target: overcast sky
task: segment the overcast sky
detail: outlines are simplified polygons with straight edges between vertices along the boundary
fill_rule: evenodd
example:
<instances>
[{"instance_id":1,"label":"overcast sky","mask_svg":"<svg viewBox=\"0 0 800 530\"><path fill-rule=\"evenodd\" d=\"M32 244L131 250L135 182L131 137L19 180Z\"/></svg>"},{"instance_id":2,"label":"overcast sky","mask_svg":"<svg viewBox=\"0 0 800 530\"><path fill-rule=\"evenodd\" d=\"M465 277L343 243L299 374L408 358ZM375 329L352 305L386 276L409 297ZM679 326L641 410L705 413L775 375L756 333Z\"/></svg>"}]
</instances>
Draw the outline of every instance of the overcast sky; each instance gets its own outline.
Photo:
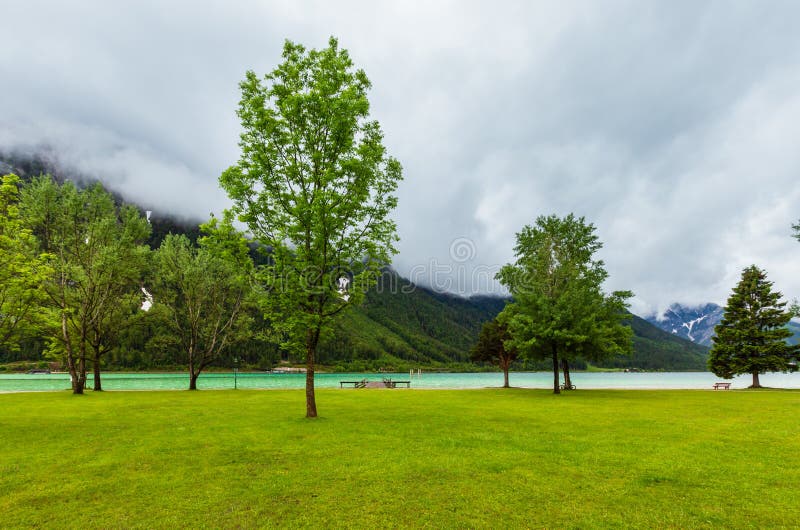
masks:
<instances>
[{"instance_id":1,"label":"overcast sky","mask_svg":"<svg viewBox=\"0 0 800 530\"><path fill-rule=\"evenodd\" d=\"M229 205L217 182L220 172L238 159L237 85L249 68L263 75L278 64L284 38L319 48L334 34L372 81L372 115L383 125L386 147L405 167L396 214L401 240L395 268L419 282L462 293L497 289L484 280L512 258L515 233L541 215L574 213L596 224L610 278L607 287L635 291L634 311L643 314L680 303L724 302L747 264L762 266L788 299L800 297L800 243L791 238L791 226L800 216L800 2L759 1L423 2L221 2L0 0L3 34L0 49L0 150L52 147L63 164L98 177L127 196L162 210L204 217Z\"/></svg>"}]
</instances>

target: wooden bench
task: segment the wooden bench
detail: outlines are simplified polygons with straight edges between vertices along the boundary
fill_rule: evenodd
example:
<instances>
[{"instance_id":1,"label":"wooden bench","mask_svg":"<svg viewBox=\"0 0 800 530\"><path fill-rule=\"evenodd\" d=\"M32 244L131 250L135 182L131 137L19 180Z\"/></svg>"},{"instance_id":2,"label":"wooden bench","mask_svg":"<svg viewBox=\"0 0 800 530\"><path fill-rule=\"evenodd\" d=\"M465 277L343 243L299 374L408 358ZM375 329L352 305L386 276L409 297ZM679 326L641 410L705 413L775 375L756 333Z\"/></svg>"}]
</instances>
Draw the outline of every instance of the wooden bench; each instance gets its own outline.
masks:
<instances>
[{"instance_id":1,"label":"wooden bench","mask_svg":"<svg viewBox=\"0 0 800 530\"><path fill-rule=\"evenodd\" d=\"M386 388L396 388L397 384L405 384L407 388L410 388L410 380L406 381L395 381L390 378L383 378L383 384L384 384Z\"/></svg>"},{"instance_id":2,"label":"wooden bench","mask_svg":"<svg viewBox=\"0 0 800 530\"><path fill-rule=\"evenodd\" d=\"M382 381L367 381L367 379L363 379L359 381L340 381L340 388L342 388L346 385L352 385L353 388L365 388L369 386L378 388L383 387L390 388L394 388L398 385L406 385L407 388L410 388L410 380L402 381L394 381L390 379L385 379Z\"/></svg>"},{"instance_id":3,"label":"wooden bench","mask_svg":"<svg viewBox=\"0 0 800 530\"><path fill-rule=\"evenodd\" d=\"M340 381L340 388L343 388L345 384L349 385L353 385L353 388L363 388L365 387L367 382L366 379L362 379L364 380L356 381Z\"/></svg>"},{"instance_id":4,"label":"wooden bench","mask_svg":"<svg viewBox=\"0 0 800 530\"><path fill-rule=\"evenodd\" d=\"M713 385L714 390L722 389L726 390L730 390L731 383L727 382L718 382Z\"/></svg>"}]
</instances>

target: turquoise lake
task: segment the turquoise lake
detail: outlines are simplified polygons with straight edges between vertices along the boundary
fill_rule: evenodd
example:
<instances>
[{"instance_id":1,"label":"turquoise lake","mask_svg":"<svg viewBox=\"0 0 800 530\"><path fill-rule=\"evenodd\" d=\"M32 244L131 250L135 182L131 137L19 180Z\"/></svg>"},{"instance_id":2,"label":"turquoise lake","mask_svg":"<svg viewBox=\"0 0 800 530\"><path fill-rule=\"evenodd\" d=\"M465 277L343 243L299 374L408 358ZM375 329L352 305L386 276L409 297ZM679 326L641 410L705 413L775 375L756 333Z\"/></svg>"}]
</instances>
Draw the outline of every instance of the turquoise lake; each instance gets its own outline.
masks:
<instances>
[{"instance_id":1,"label":"turquoise lake","mask_svg":"<svg viewBox=\"0 0 800 530\"><path fill-rule=\"evenodd\" d=\"M577 372L572 374L573 383L580 389L711 389L713 383L723 380L708 372L596 373ZM316 375L315 381L317 388L339 388L340 381L379 381L383 378L391 378L396 381L411 380L411 389L464 389L494 387L501 387L503 380L502 373L424 373L420 376L415 375L410 378L408 373L376 373L372 374L356 373L325 373ZM188 376L184 373L107 373L102 376L104 390L178 390L188 388ZM70 389L68 374L0 374L0 392L19 391L54 391ZM235 383L237 387L243 389L299 389L305 386L305 374L238 373ZM510 384L515 387L532 388L552 388L552 372L515 372L510 374ZM234 373L209 373L202 374L198 380L198 389L234 389ZM762 386L781 388L800 388L800 373L786 374L761 374L760 379ZM741 376L732 380L732 388L737 389L745 388L751 384L751 376ZM89 387L91 388L91 374L89 374Z\"/></svg>"}]
</instances>

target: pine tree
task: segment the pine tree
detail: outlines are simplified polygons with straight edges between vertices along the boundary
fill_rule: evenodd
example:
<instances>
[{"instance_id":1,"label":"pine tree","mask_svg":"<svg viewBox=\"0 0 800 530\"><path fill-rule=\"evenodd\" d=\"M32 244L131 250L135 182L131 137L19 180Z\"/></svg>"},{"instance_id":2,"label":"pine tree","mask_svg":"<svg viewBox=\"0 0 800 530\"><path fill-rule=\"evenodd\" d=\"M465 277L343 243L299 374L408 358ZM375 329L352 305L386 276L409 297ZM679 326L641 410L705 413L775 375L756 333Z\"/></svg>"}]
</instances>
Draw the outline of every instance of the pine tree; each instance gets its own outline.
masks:
<instances>
[{"instance_id":1,"label":"pine tree","mask_svg":"<svg viewBox=\"0 0 800 530\"><path fill-rule=\"evenodd\" d=\"M787 344L784 340L792 335L786 326L793 314L785 309L786 302L781 302L782 293L772 290L773 282L767 281L765 272L753 265L743 270L742 277L727 302L721 322L715 329L716 336L709 357L708 368L719 377L730 378L736 375L750 373L753 377L752 388L760 388L759 374L767 372L789 371L789 364L799 351L800 346Z\"/></svg>"}]
</instances>

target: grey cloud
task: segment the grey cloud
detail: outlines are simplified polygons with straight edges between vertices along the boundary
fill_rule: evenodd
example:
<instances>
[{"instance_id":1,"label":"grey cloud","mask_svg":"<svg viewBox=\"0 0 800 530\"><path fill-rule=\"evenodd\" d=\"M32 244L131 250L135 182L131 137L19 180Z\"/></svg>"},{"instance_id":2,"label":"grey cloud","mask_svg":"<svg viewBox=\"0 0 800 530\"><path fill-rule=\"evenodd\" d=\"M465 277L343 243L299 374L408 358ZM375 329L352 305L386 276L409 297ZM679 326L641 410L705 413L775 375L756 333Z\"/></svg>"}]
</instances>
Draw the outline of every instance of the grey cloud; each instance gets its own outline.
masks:
<instances>
[{"instance_id":1,"label":"grey cloud","mask_svg":"<svg viewBox=\"0 0 800 530\"><path fill-rule=\"evenodd\" d=\"M237 84L247 68L266 73L278 62L284 37L318 48L333 33L373 81L372 114L383 125L388 149L406 168L396 215L402 240L395 266L423 282L469 293L474 284L458 278L479 276L512 259L514 233L541 214L576 212L596 224L610 276L609 288L635 290L637 311L657 310L675 302L723 302L743 267L753 262L767 269L778 288L790 297L800 296L800 244L789 237L789 225L800 217L796 139L800 120L800 37L794 27L800 8L793 2L673 2L657 4L630 1L537 3L513 2L264 3L239 5L222 2L48 2L34 0L5 2L0 9L5 24L0 63L5 85L0 103L0 148L52 145L67 164L100 177L130 197L170 211L203 217L228 205L216 182L221 171L237 159ZM475 253L466 261L453 261L450 245L461 237L473 241ZM483 282L478 290L498 289Z\"/></svg>"}]
</instances>

